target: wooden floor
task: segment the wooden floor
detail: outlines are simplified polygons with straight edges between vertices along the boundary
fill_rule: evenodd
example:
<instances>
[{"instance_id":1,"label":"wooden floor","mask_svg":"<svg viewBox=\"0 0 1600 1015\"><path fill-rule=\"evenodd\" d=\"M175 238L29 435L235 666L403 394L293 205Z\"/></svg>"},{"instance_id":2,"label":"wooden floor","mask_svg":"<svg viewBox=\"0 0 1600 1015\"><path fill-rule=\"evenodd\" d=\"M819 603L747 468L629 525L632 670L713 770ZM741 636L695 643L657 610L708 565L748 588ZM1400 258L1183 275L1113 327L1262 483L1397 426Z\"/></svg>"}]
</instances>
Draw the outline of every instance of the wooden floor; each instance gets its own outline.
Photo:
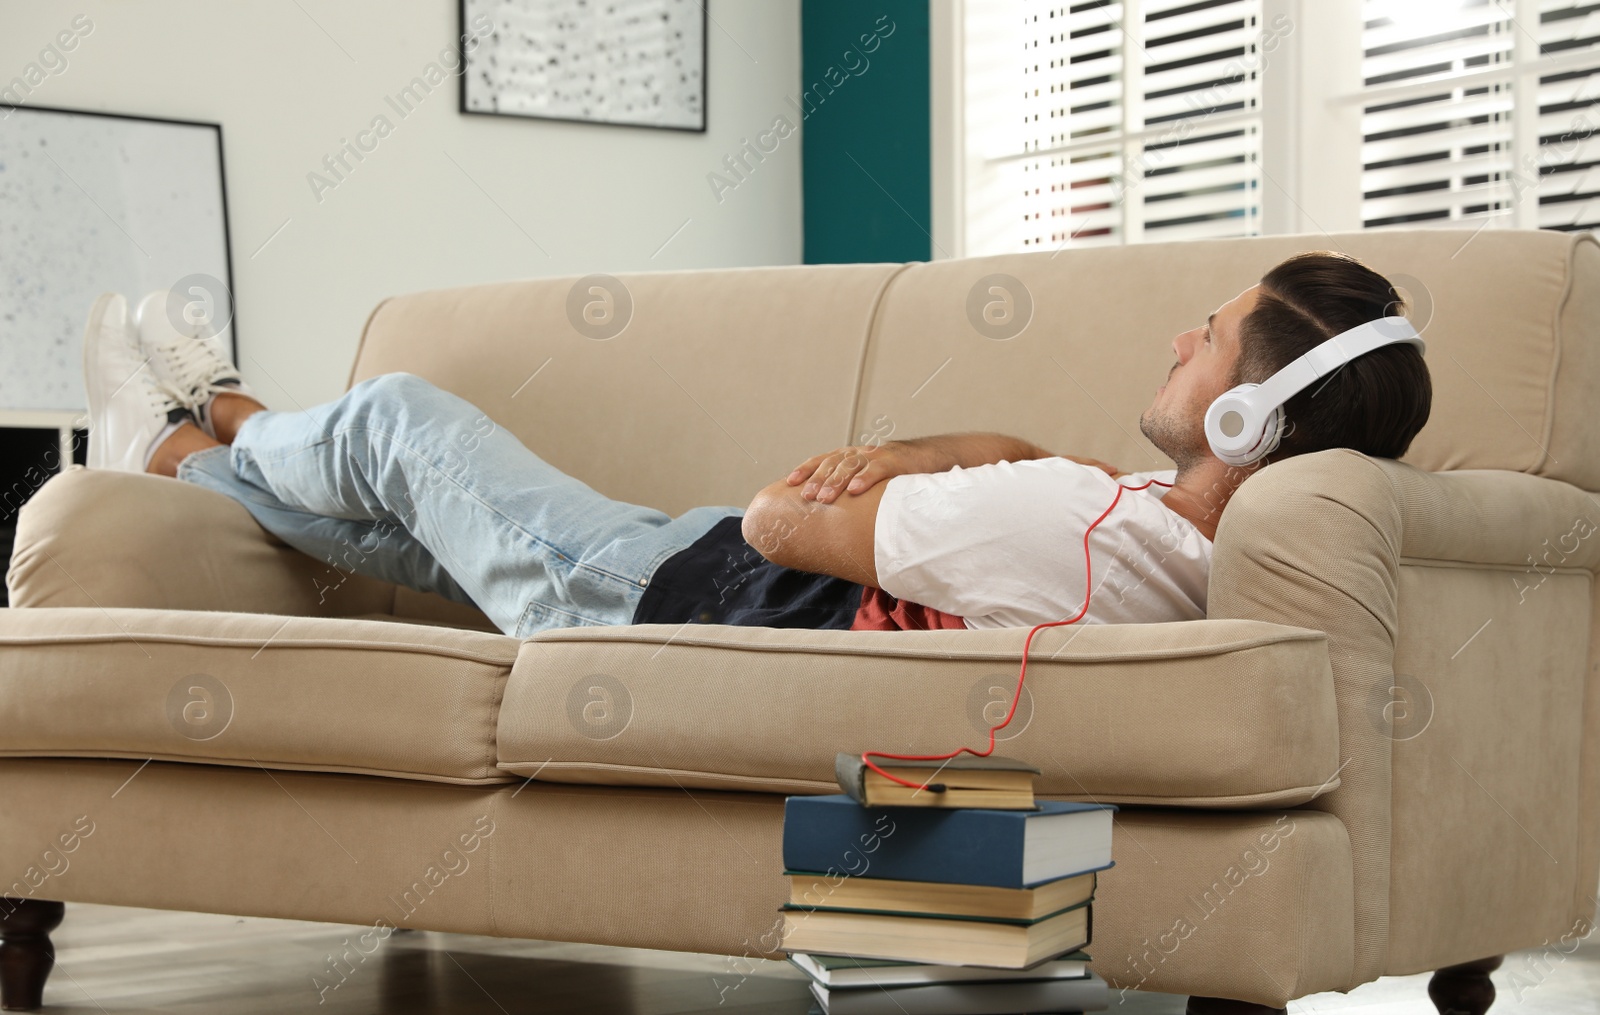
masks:
<instances>
[{"instance_id":1,"label":"wooden floor","mask_svg":"<svg viewBox=\"0 0 1600 1015\"><path fill-rule=\"evenodd\" d=\"M58 963L46 993L47 1011L65 1015L162 1012L201 1015L277 1015L298 1012L344 1015L439 1013L573 1015L804 1015L810 1006L802 975L784 962L757 962L751 969L734 968L726 957L427 933L395 934L379 944L371 956L331 974L328 959L367 928L190 914L72 904L57 935ZM1597 931L1570 957L1557 952L1512 956L1494 978L1501 994L1493 1012L1526 1015L1600 1015L1600 936ZM1290 1004L1290 1013L1352 1012L1361 1015L1432 1015L1424 976L1386 978L1346 994L1313 995ZM1180 1015L1184 999L1168 995L1130 992L1121 1003L1113 991L1113 1015Z\"/></svg>"}]
</instances>

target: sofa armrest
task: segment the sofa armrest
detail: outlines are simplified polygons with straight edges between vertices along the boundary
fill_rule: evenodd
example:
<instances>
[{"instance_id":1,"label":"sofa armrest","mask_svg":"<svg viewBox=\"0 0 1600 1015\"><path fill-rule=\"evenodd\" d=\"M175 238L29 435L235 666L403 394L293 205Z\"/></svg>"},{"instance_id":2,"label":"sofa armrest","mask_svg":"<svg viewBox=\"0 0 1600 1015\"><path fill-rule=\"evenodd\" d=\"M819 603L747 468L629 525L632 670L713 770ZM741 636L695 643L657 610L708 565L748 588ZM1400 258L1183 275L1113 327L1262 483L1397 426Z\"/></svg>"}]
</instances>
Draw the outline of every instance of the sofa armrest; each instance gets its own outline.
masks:
<instances>
[{"instance_id":1,"label":"sofa armrest","mask_svg":"<svg viewBox=\"0 0 1600 1015\"><path fill-rule=\"evenodd\" d=\"M243 506L221 494L171 478L73 466L41 487L20 512L15 548L6 577L12 607L135 607L319 616L345 616L392 611L394 585L341 571L330 577L328 565L294 550L262 529Z\"/></svg>"},{"instance_id":2,"label":"sofa armrest","mask_svg":"<svg viewBox=\"0 0 1600 1015\"><path fill-rule=\"evenodd\" d=\"M1582 684L1595 681L1590 586L1600 559L1600 538L1571 538L1547 562L1573 572L1559 590L1539 593L1562 610L1518 610L1515 581L1544 550L1581 520L1589 532L1600 525L1600 510L1586 492L1560 481L1500 470L1429 473L1399 462L1336 449L1280 461L1254 475L1237 490L1218 525L1208 595L1208 616L1301 625L1327 632L1337 702L1342 786L1310 805L1338 815L1350 833L1356 880L1356 983L1396 971L1397 938L1436 941L1441 936L1401 917L1420 911L1438 917L1464 882L1495 881L1512 860L1486 870L1444 860L1440 846L1453 841L1497 857L1481 840L1504 816L1488 793L1516 799L1540 815L1572 814L1578 795L1546 808L1559 787L1539 753L1499 739L1524 736L1555 693L1587 710L1585 826L1594 827L1596 694L1583 701ZM1432 687L1434 727L1419 737L1393 727L1397 657L1406 673ZM1400 883L1409 863L1446 874L1449 884ZM1445 965L1504 949L1487 939L1466 943ZM1488 614L1498 620L1465 655L1460 651ZM1507 920L1474 922L1488 935L1509 933ZM1537 695L1507 694L1511 678L1539 688ZM1536 850L1527 870L1538 872L1548 859ZM1439 801L1437 807L1415 807L1417 796ZM1563 724L1560 744L1576 739ZM1516 896L1500 878L1497 889ZM1510 839L1523 838L1510 823Z\"/></svg>"},{"instance_id":3,"label":"sofa armrest","mask_svg":"<svg viewBox=\"0 0 1600 1015\"><path fill-rule=\"evenodd\" d=\"M551 781L804 793L838 792L833 776L835 752L943 753L961 746L986 747L988 728L1003 719L1015 689L1026 629L877 632L662 625L544 631L524 643L501 706L498 740L502 769ZM1042 769L1035 786L1041 795L1116 802L1226 808L1294 805L1337 786L1337 730L1326 640L1320 632L1257 621L1204 621L1043 629L1031 644L1023 698L1011 725L998 734L997 753L1022 759Z\"/></svg>"}]
</instances>

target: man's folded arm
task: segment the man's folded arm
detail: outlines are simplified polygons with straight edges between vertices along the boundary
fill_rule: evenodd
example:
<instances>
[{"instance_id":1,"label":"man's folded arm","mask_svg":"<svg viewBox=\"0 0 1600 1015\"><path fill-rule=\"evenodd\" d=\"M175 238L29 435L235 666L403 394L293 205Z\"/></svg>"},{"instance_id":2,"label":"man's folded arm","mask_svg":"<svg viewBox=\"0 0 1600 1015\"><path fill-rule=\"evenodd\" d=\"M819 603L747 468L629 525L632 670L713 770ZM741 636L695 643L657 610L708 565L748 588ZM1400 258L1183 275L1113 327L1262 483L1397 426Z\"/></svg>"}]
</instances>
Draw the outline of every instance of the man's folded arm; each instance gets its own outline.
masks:
<instances>
[{"instance_id":1,"label":"man's folded arm","mask_svg":"<svg viewBox=\"0 0 1600 1015\"><path fill-rule=\"evenodd\" d=\"M768 560L779 565L813 573L829 575L872 587L879 587L874 554L877 510L888 483L878 483L858 494L846 494L827 504L802 497L801 490L781 478L761 490L750 504L741 523L744 539Z\"/></svg>"},{"instance_id":2,"label":"man's folded arm","mask_svg":"<svg viewBox=\"0 0 1600 1015\"><path fill-rule=\"evenodd\" d=\"M880 587L875 560L876 514L889 481L898 475L945 472L956 467L973 468L1005 462L1059 457L1024 439L996 433L956 433L898 441L868 449L844 448L809 459L788 476L763 487L747 508L742 524L743 538L770 562L799 570L837 577L872 587ZM1062 455L1066 459L1119 476L1119 470L1099 460Z\"/></svg>"},{"instance_id":3,"label":"man's folded arm","mask_svg":"<svg viewBox=\"0 0 1600 1015\"><path fill-rule=\"evenodd\" d=\"M906 439L895 442L918 453L926 466L918 471L931 472L947 471L956 467L973 468L1005 461L1030 460L1053 457L1052 453L1025 439L1004 434L988 432L961 432Z\"/></svg>"},{"instance_id":4,"label":"man's folded arm","mask_svg":"<svg viewBox=\"0 0 1600 1015\"><path fill-rule=\"evenodd\" d=\"M899 475L940 473L957 468L973 468L999 463L1059 457L1028 440L1003 434L982 432L964 432L890 441L872 446L849 446L812 456L795 468L786 479L789 485L800 486L804 497L830 504L844 493L861 493L869 487ZM1102 469L1115 477L1121 473L1114 467L1094 459L1063 455L1066 459Z\"/></svg>"},{"instance_id":5,"label":"man's folded arm","mask_svg":"<svg viewBox=\"0 0 1600 1015\"><path fill-rule=\"evenodd\" d=\"M1125 474L1115 467L1097 459L1064 454L1058 455L1023 438L992 432L959 432L889 442L909 449L922 467L906 471L935 472L947 471L955 467L972 468L1001 462L1035 460L1059 457L1101 469L1114 477Z\"/></svg>"}]
</instances>

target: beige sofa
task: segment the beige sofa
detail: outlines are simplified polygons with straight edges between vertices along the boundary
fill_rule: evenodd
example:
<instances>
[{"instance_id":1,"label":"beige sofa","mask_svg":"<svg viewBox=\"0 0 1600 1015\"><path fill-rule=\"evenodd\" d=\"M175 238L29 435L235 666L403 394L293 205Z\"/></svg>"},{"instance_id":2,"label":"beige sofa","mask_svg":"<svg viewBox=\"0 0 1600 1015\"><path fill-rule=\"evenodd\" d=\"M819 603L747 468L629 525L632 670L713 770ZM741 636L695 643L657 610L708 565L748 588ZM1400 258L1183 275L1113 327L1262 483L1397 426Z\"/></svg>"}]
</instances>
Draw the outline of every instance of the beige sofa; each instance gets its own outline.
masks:
<instances>
[{"instance_id":1,"label":"beige sofa","mask_svg":"<svg viewBox=\"0 0 1600 1015\"><path fill-rule=\"evenodd\" d=\"M1600 560L1600 420L1600 244L1557 233L1400 231L1202 242L929 262L625 274L633 318L616 338L584 338L568 320L572 278L525 280L387 299L369 319L350 380L408 370L472 400L544 457L610 495L677 513L697 504L739 504L810 454L874 436L995 429L1138 471L1170 466L1137 434L1136 421L1172 362L1171 340L1293 251L1337 247L1408 280L1436 389L1432 419L1401 463L1338 450L1281 462L1250 478L1227 509L1217 536L1206 621L1050 629L1035 638L1021 732L1001 747L1040 766L1044 796L1117 802L1114 860L1095 904L1094 968L1115 985L1282 1006L1290 999L1556 942L1587 930L1600 871L1600 670L1593 577ZM706 1009L760 957L780 957L776 909L787 895L779 848L784 794L830 792L834 752L981 745L985 705L1008 693L1026 631L818 632L712 626L573 628L519 641L491 631L475 611L339 571L268 538L237 503L175 480L73 469L48 483L25 509L8 578L15 608L0 612L0 895L373 925L377 942L394 926L728 954L730 975L707 987ZM1021 280L1034 302L1028 328L1010 340L984 337L969 320L969 292L995 272ZM41 954L54 906L0 904L13 955ZM11 1003L22 1004L43 963L19 961Z\"/></svg>"}]
</instances>

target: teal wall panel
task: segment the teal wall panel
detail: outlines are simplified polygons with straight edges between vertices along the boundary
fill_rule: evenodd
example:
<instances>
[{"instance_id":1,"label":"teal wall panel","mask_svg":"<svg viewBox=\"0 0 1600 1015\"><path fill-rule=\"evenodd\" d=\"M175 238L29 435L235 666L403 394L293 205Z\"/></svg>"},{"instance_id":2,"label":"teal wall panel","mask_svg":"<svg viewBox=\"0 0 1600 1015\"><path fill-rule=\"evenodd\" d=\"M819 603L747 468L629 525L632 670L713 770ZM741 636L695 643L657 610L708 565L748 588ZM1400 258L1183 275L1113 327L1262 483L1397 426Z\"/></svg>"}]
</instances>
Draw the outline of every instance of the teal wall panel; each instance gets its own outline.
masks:
<instances>
[{"instance_id":1,"label":"teal wall panel","mask_svg":"<svg viewBox=\"0 0 1600 1015\"><path fill-rule=\"evenodd\" d=\"M788 115L801 118L805 263L841 263L931 260L929 17L926 0L883 0L866 4L841 0L802 0L802 92Z\"/></svg>"}]
</instances>

